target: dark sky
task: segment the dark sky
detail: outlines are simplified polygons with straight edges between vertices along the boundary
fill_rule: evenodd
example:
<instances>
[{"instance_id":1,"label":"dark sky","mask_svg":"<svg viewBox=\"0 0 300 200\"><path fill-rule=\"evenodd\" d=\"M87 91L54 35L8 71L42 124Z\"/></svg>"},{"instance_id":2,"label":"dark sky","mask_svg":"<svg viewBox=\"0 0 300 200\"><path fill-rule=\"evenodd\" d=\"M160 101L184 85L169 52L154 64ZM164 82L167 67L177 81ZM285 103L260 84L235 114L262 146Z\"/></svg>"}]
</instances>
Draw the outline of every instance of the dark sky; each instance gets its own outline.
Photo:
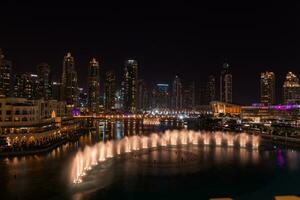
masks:
<instances>
[{"instance_id":1,"label":"dark sky","mask_svg":"<svg viewBox=\"0 0 300 200\"><path fill-rule=\"evenodd\" d=\"M65 53L70 50L75 57L80 85L86 86L86 78L88 62L91 57L95 56L100 60L103 73L107 69L115 69L120 73L125 59L132 58L137 59L139 63L140 76L150 83L163 82L170 82L177 73L185 81L194 80L198 82L203 82L209 74L218 74L224 61L228 62L232 66L234 102L246 104L258 101L259 91L259 73L264 70L271 70L275 72L278 79L276 84L281 87L283 79L287 71L292 70L300 77L300 54L299 50L300 36L300 6L295 4L284 5L283 2L268 4L240 1L240 3L226 1L201 4L154 3L144 3L121 3L115 2L110 4L96 3L85 1L79 3L46 1L35 2L0 1L0 46L5 52L7 58L13 61L15 74L27 71L35 71L36 65L41 62L48 62L53 68L56 77L61 73L62 59Z\"/></svg>"}]
</instances>

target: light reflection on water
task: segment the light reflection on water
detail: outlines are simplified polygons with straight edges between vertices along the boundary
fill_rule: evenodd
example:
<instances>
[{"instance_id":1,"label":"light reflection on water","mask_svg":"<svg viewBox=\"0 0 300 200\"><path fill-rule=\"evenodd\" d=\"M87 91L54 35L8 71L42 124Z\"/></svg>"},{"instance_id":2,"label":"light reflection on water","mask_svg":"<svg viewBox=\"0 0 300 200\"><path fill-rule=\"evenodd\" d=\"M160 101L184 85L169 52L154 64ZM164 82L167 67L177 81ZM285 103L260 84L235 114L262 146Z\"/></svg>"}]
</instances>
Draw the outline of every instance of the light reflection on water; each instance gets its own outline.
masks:
<instances>
[{"instance_id":1,"label":"light reflection on water","mask_svg":"<svg viewBox=\"0 0 300 200\"><path fill-rule=\"evenodd\" d=\"M29 199L45 199L54 197L65 198L81 199L85 196L81 192L74 194L69 192L69 181L68 177L70 165L79 148L83 148L86 145L92 145L99 141L103 141L109 139L118 140L124 137L136 134L139 135L156 131L152 129L146 131L144 127L138 122L126 122L118 121L113 123L105 122L95 130L86 135L82 136L78 142L69 142L57 148L46 154L0 159L0 187L3 188L3 199L14 199L23 197ZM206 146L202 146L196 149L192 147L187 147L186 151L192 151L193 155L197 155L198 161L196 165L197 171L194 167L187 169L196 174L198 170L209 170L217 166L226 167L227 165L239 168L254 168L258 171L263 170L274 176L278 173L285 173L280 170L288 170L291 175L294 172L299 172L299 152L291 149L281 150L278 154L278 150L248 150L244 148L230 148L219 146L226 143L218 140L215 145L214 140L209 139L205 142L213 144ZM181 173L184 168L173 167L173 163L180 163L182 158L185 160L194 157L187 154L176 154L176 151L154 151L151 153L138 156L135 158L119 162L108 162L91 172L90 183L95 183L99 184L95 188L104 188L112 184L116 180L120 181L129 179L136 174L158 176L161 170L158 166L163 166L166 174L172 174ZM210 180L204 179L203 182L209 183ZM153 166L153 160L156 160L157 164ZM249 176L247 181L251 180L252 176ZM234 187L240 187L232 183ZM218 187L214 190L218 193ZM289 183L299 185L300 183ZM168 122L169 126L173 122ZM178 123L174 121L174 125ZM278 170L277 166L281 167ZM237 192L240 189L236 188Z\"/></svg>"}]
</instances>

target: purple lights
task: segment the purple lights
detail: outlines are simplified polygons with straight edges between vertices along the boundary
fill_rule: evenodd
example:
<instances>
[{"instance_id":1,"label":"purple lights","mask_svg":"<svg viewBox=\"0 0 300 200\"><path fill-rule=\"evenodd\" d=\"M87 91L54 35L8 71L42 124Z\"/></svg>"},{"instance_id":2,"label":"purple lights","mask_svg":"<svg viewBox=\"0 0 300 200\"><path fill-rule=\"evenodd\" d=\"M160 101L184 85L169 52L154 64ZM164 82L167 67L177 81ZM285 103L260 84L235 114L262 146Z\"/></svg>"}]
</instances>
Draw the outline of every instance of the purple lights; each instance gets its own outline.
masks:
<instances>
[{"instance_id":1,"label":"purple lights","mask_svg":"<svg viewBox=\"0 0 300 200\"><path fill-rule=\"evenodd\" d=\"M80 109L76 108L73 108L72 111L72 115L73 117L81 115L80 114Z\"/></svg>"},{"instance_id":2,"label":"purple lights","mask_svg":"<svg viewBox=\"0 0 300 200\"><path fill-rule=\"evenodd\" d=\"M286 111L286 110L299 109L300 107L300 105L288 104L286 105L280 105L270 106L272 109Z\"/></svg>"}]
</instances>

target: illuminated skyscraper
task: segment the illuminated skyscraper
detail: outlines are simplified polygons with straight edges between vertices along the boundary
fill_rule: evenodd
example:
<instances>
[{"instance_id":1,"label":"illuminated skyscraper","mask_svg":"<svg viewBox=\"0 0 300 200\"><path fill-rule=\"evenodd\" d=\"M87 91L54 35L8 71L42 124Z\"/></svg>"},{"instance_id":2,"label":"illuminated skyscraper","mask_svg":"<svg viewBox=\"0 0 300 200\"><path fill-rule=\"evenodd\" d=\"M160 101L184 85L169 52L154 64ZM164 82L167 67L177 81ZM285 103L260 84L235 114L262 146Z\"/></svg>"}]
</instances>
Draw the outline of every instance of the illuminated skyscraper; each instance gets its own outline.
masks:
<instances>
[{"instance_id":1,"label":"illuminated skyscraper","mask_svg":"<svg viewBox=\"0 0 300 200\"><path fill-rule=\"evenodd\" d=\"M157 84L156 87L155 92L154 90L155 105L156 108L160 108L164 109L169 108L170 100L169 84L161 83L159 84Z\"/></svg>"},{"instance_id":2,"label":"illuminated skyscraper","mask_svg":"<svg viewBox=\"0 0 300 200\"><path fill-rule=\"evenodd\" d=\"M266 105L270 105L275 104L275 76L273 72L269 72L267 71L261 73L260 82L260 102Z\"/></svg>"},{"instance_id":3,"label":"illuminated skyscraper","mask_svg":"<svg viewBox=\"0 0 300 200\"><path fill-rule=\"evenodd\" d=\"M105 109L106 111L110 111L115 110L116 96L116 76L114 71L107 71L105 75L105 84L104 99L104 103Z\"/></svg>"},{"instance_id":4,"label":"illuminated skyscraper","mask_svg":"<svg viewBox=\"0 0 300 200\"><path fill-rule=\"evenodd\" d=\"M69 108L76 107L78 104L79 97L77 77L77 73L75 70L75 66L74 57L71 56L71 53L67 53L67 54L64 58L63 62L63 66L62 77L61 76L62 82L62 98L65 102L66 100L67 105Z\"/></svg>"},{"instance_id":5,"label":"illuminated skyscraper","mask_svg":"<svg viewBox=\"0 0 300 200\"><path fill-rule=\"evenodd\" d=\"M231 74L229 69L229 65L228 63L224 63L223 66L223 68L221 72L220 79L220 101L231 103L232 101L232 74Z\"/></svg>"},{"instance_id":6,"label":"illuminated skyscraper","mask_svg":"<svg viewBox=\"0 0 300 200\"><path fill-rule=\"evenodd\" d=\"M12 63L9 61L5 59L5 57L0 48L0 96L10 96L11 94L12 74Z\"/></svg>"},{"instance_id":7,"label":"illuminated skyscraper","mask_svg":"<svg viewBox=\"0 0 300 200\"><path fill-rule=\"evenodd\" d=\"M173 82L172 89L172 108L175 109L181 109L182 107L182 84L178 76L175 76L175 78Z\"/></svg>"},{"instance_id":8,"label":"illuminated skyscraper","mask_svg":"<svg viewBox=\"0 0 300 200\"><path fill-rule=\"evenodd\" d=\"M208 103L212 101L215 101L216 99L216 81L215 76L211 75L208 78L207 84L207 88L205 89L207 89L206 94L207 92L207 99Z\"/></svg>"},{"instance_id":9,"label":"illuminated skyscraper","mask_svg":"<svg viewBox=\"0 0 300 200\"><path fill-rule=\"evenodd\" d=\"M291 72L288 72L286 76L286 77L285 81L283 85L284 101L285 104L292 103L300 103L300 89L299 80L296 75Z\"/></svg>"},{"instance_id":10,"label":"illuminated skyscraper","mask_svg":"<svg viewBox=\"0 0 300 200\"><path fill-rule=\"evenodd\" d=\"M125 63L123 78L123 107L124 111L131 112L136 112L137 108L137 100L138 80L138 65L137 61L133 60L127 60Z\"/></svg>"},{"instance_id":11,"label":"illuminated skyscraper","mask_svg":"<svg viewBox=\"0 0 300 200\"><path fill-rule=\"evenodd\" d=\"M90 61L88 71L88 105L89 111L93 113L97 113L99 111L100 97L100 72L99 65L98 61L94 58Z\"/></svg>"},{"instance_id":12,"label":"illuminated skyscraper","mask_svg":"<svg viewBox=\"0 0 300 200\"><path fill-rule=\"evenodd\" d=\"M51 78L52 78L51 74L51 70L50 66L46 63L42 63L37 66L37 73L39 82L38 89L38 97L43 99L48 100L52 98L52 82Z\"/></svg>"},{"instance_id":13,"label":"illuminated skyscraper","mask_svg":"<svg viewBox=\"0 0 300 200\"><path fill-rule=\"evenodd\" d=\"M22 87L21 85L22 96L23 98L32 99L37 99L39 98L38 93L39 79L37 74L29 73L25 73L21 75Z\"/></svg>"}]
</instances>

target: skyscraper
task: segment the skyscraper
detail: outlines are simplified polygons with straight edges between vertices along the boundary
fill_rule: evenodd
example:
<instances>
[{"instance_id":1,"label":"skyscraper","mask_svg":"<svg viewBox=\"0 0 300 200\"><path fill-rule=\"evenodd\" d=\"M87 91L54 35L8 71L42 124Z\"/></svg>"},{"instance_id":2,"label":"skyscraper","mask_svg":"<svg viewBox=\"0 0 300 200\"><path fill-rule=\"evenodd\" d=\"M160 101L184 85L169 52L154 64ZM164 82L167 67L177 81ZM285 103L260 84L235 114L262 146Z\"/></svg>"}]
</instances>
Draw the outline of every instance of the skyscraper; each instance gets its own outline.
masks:
<instances>
[{"instance_id":1,"label":"skyscraper","mask_svg":"<svg viewBox=\"0 0 300 200\"><path fill-rule=\"evenodd\" d=\"M194 82L191 83L186 85L183 90L183 101L182 99L183 103L181 104L183 104L183 108L188 109L193 109L195 105L195 87Z\"/></svg>"},{"instance_id":2,"label":"skyscraper","mask_svg":"<svg viewBox=\"0 0 300 200\"><path fill-rule=\"evenodd\" d=\"M156 84L156 89L154 93L155 102L155 106L156 108L160 108L164 109L169 108L170 100L169 84L161 83L160 84Z\"/></svg>"},{"instance_id":3,"label":"skyscraper","mask_svg":"<svg viewBox=\"0 0 300 200\"><path fill-rule=\"evenodd\" d=\"M175 76L175 78L173 82L172 89L172 108L175 109L181 109L182 107L182 84L179 77L177 76Z\"/></svg>"},{"instance_id":4,"label":"skyscraper","mask_svg":"<svg viewBox=\"0 0 300 200\"><path fill-rule=\"evenodd\" d=\"M216 99L216 81L215 76L211 75L208 77L207 86L207 97L208 103L212 101L215 101Z\"/></svg>"},{"instance_id":5,"label":"skyscraper","mask_svg":"<svg viewBox=\"0 0 300 200\"><path fill-rule=\"evenodd\" d=\"M266 105L270 105L275 104L275 76L273 72L265 71L267 72L262 72L260 78L260 102Z\"/></svg>"},{"instance_id":6,"label":"skyscraper","mask_svg":"<svg viewBox=\"0 0 300 200\"><path fill-rule=\"evenodd\" d=\"M223 66L223 68L221 72L220 79L220 101L231 103L232 101L232 74L231 74L229 69L229 65L228 63L224 63Z\"/></svg>"},{"instance_id":7,"label":"skyscraper","mask_svg":"<svg viewBox=\"0 0 300 200\"><path fill-rule=\"evenodd\" d=\"M116 76L114 71L107 71L105 75L105 81L104 98L104 102L105 110L107 111L111 111L115 109L116 97Z\"/></svg>"},{"instance_id":8,"label":"skyscraper","mask_svg":"<svg viewBox=\"0 0 300 200\"><path fill-rule=\"evenodd\" d=\"M42 99L48 100L52 98L52 81L51 70L50 66L46 63L42 63L37 66L37 73L39 82L38 89L38 94L39 98L44 98Z\"/></svg>"},{"instance_id":9,"label":"skyscraper","mask_svg":"<svg viewBox=\"0 0 300 200\"><path fill-rule=\"evenodd\" d=\"M0 96L9 96L11 95L11 91L12 77L11 79L12 73L12 64L10 61L6 60L4 55L0 48Z\"/></svg>"},{"instance_id":10,"label":"skyscraper","mask_svg":"<svg viewBox=\"0 0 300 200\"><path fill-rule=\"evenodd\" d=\"M18 97L18 98L22 97L23 93L23 85L22 76L19 74L15 75L14 74L13 85L13 89L12 94L13 92L12 96L14 97Z\"/></svg>"},{"instance_id":11,"label":"skyscraper","mask_svg":"<svg viewBox=\"0 0 300 200\"><path fill-rule=\"evenodd\" d=\"M291 72L288 72L286 76L285 82L284 82L283 86L284 102L285 104L292 103L300 103L300 89L299 80L295 74Z\"/></svg>"},{"instance_id":12,"label":"skyscraper","mask_svg":"<svg viewBox=\"0 0 300 200\"><path fill-rule=\"evenodd\" d=\"M88 71L88 105L89 111L93 113L97 113L99 111L100 99L100 75L99 62L94 58L90 61Z\"/></svg>"},{"instance_id":13,"label":"skyscraper","mask_svg":"<svg viewBox=\"0 0 300 200\"><path fill-rule=\"evenodd\" d=\"M136 112L137 108L137 100L138 80L138 65L137 61L133 60L127 60L125 63L123 78L123 105L124 111L131 112Z\"/></svg>"},{"instance_id":14,"label":"skyscraper","mask_svg":"<svg viewBox=\"0 0 300 200\"><path fill-rule=\"evenodd\" d=\"M68 54L64 57L63 64L63 68L61 80L62 80L62 98L65 102L66 100L67 105L69 108L76 107L78 104L79 96L78 98L79 92L78 93L77 73L75 67L74 57L71 56L71 53L66 53Z\"/></svg>"},{"instance_id":15,"label":"skyscraper","mask_svg":"<svg viewBox=\"0 0 300 200\"><path fill-rule=\"evenodd\" d=\"M37 99L39 98L38 93L39 79L37 74L35 74L27 72L27 73L22 74L21 77L22 87L21 85L22 96L23 98L32 99Z\"/></svg>"}]
</instances>

